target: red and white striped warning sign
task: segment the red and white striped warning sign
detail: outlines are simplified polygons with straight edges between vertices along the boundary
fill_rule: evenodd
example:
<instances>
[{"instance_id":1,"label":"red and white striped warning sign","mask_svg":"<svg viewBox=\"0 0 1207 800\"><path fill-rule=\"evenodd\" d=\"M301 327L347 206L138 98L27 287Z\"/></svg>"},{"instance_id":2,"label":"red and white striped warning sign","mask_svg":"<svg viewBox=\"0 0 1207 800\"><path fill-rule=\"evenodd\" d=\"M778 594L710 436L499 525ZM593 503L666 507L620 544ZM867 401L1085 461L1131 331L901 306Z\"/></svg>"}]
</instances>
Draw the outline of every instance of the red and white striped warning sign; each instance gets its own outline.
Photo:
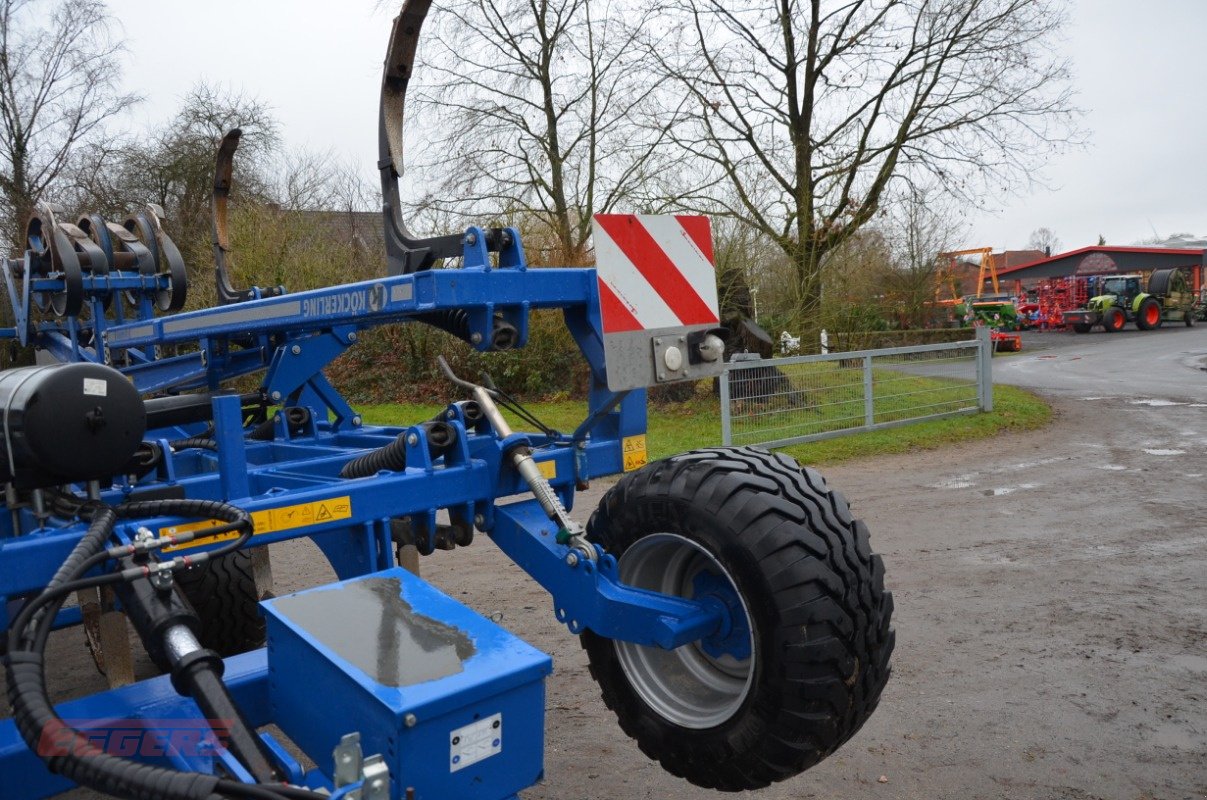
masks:
<instances>
[{"instance_id":1,"label":"red and white striped warning sign","mask_svg":"<svg viewBox=\"0 0 1207 800\"><path fill-rule=\"evenodd\" d=\"M604 334L718 323L718 301L710 223L708 217L698 216L596 214L593 227Z\"/></svg>"}]
</instances>

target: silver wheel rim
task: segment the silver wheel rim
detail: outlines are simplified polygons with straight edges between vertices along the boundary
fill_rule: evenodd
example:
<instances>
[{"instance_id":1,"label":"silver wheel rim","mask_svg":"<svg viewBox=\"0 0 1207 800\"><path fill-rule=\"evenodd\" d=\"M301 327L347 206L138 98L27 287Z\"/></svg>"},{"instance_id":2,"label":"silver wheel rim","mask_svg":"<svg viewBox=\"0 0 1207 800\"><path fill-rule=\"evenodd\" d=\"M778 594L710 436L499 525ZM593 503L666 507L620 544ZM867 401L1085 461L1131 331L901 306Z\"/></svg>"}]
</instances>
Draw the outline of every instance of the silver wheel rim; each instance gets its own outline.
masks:
<instances>
[{"instance_id":1,"label":"silver wheel rim","mask_svg":"<svg viewBox=\"0 0 1207 800\"><path fill-rule=\"evenodd\" d=\"M729 654L709 655L696 641L671 651L619 641L614 643L621 666L632 688L651 709L671 723L690 729L704 729L714 727L730 719L744 703L752 686L757 654L749 610L732 577L711 553L695 542L677 534L659 533L643 537L629 547L619 560L620 579L623 584L681 597L692 597L695 577L705 570L723 578L737 597L750 627L749 638L750 657L740 660Z\"/></svg>"}]
</instances>

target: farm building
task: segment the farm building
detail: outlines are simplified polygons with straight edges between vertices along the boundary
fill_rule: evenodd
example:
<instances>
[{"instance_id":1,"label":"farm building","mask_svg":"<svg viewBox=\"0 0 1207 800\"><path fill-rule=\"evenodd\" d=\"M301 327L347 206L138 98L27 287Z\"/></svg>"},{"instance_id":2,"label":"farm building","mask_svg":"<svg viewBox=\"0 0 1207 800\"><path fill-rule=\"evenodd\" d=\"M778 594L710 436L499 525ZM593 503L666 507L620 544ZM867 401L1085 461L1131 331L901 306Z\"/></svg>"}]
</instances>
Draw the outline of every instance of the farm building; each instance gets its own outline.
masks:
<instances>
[{"instance_id":1,"label":"farm building","mask_svg":"<svg viewBox=\"0 0 1207 800\"><path fill-rule=\"evenodd\" d=\"M1127 247L1091 246L998 271L1003 288L1021 299L1025 298L1036 307L1037 321L1042 327L1063 327L1063 312L1081 307L1096 293L1098 276L1135 273L1146 276L1154 270L1172 268L1185 268L1189 284L1195 293L1202 292L1204 259L1207 249L1200 247Z\"/></svg>"}]
</instances>

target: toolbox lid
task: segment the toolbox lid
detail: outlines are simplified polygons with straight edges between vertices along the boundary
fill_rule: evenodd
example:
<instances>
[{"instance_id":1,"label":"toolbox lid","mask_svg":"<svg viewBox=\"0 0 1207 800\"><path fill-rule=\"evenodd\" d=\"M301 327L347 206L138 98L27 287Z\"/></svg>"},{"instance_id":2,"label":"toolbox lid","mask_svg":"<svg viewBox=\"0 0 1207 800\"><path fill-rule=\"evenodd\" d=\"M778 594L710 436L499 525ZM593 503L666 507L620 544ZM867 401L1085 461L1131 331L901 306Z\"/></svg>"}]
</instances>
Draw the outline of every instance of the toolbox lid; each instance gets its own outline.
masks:
<instances>
[{"instance_id":1,"label":"toolbox lid","mask_svg":"<svg viewBox=\"0 0 1207 800\"><path fill-rule=\"evenodd\" d=\"M269 665L274 666L274 652L281 658L297 644L316 651L393 711L438 714L523 684L541 680L553 670L550 657L404 569L396 568L267 600L262 603L270 626ZM276 664L277 669L300 669L290 654L290 664Z\"/></svg>"}]
</instances>

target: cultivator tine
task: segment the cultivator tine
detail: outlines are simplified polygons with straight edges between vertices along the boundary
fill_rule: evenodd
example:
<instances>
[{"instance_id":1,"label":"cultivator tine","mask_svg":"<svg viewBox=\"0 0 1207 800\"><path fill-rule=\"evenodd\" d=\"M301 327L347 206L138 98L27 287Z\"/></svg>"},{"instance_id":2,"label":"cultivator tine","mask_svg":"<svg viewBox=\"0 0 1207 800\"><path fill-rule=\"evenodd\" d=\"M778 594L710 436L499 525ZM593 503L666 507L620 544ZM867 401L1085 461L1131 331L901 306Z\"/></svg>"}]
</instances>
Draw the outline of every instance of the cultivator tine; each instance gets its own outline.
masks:
<instances>
[{"instance_id":1,"label":"cultivator tine","mask_svg":"<svg viewBox=\"0 0 1207 800\"><path fill-rule=\"evenodd\" d=\"M251 299L253 295L248 291L236 291L230 281L227 266L227 254L229 247L227 208L232 184L233 158L242 134L241 129L234 128L223 137L216 155L216 165L211 207L212 237L217 295L220 303L224 305Z\"/></svg>"},{"instance_id":2,"label":"cultivator tine","mask_svg":"<svg viewBox=\"0 0 1207 800\"><path fill-rule=\"evenodd\" d=\"M58 227L69 239L81 265L91 273L95 275L108 275L109 267L108 259L104 251L97 243L93 241L89 234L77 225L65 222L59 222Z\"/></svg>"},{"instance_id":3,"label":"cultivator tine","mask_svg":"<svg viewBox=\"0 0 1207 800\"><path fill-rule=\"evenodd\" d=\"M267 296L278 296L286 293L283 285L265 289L254 287L244 290L235 289L230 279L228 208L233 182L233 170L234 156L242 135L241 128L231 129L223 138L216 153L214 185L211 200L211 225L215 267L215 281L218 300L221 306Z\"/></svg>"},{"instance_id":4,"label":"cultivator tine","mask_svg":"<svg viewBox=\"0 0 1207 800\"><path fill-rule=\"evenodd\" d=\"M107 252L91 234L88 229L77 224L60 223L59 226L71 240L79 256L80 262L92 276L102 277L109 274L111 259L111 251ZM104 307L108 308L112 300L112 294L106 293L103 298ZM86 217L79 221L90 228L92 222Z\"/></svg>"},{"instance_id":5,"label":"cultivator tine","mask_svg":"<svg viewBox=\"0 0 1207 800\"><path fill-rule=\"evenodd\" d=\"M40 214L36 210L27 223L26 239L28 267L32 277L41 277L46 275L51 271L50 238L50 231ZM31 294L32 301L37 308L44 313L49 309L49 297L47 293L36 291Z\"/></svg>"},{"instance_id":6,"label":"cultivator tine","mask_svg":"<svg viewBox=\"0 0 1207 800\"><path fill-rule=\"evenodd\" d=\"M431 0L407 0L394 22L384 67L379 112L379 164L383 201L384 226L389 275L405 274L430 268L437 260L459 257L463 254L461 233L421 239L412 237L402 219L398 180L403 170L403 126L406 93L412 73L420 30L431 4Z\"/></svg>"},{"instance_id":7,"label":"cultivator tine","mask_svg":"<svg viewBox=\"0 0 1207 800\"><path fill-rule=\"evenodd\" d=\"M421 28L431 4L429 0L407 0L394 23L385 61L381 99L384 145L383 160L388 159L396 175L402 175L403 139L403 126L406 91L411 77Z\"/></svg>"}]
</instances>

